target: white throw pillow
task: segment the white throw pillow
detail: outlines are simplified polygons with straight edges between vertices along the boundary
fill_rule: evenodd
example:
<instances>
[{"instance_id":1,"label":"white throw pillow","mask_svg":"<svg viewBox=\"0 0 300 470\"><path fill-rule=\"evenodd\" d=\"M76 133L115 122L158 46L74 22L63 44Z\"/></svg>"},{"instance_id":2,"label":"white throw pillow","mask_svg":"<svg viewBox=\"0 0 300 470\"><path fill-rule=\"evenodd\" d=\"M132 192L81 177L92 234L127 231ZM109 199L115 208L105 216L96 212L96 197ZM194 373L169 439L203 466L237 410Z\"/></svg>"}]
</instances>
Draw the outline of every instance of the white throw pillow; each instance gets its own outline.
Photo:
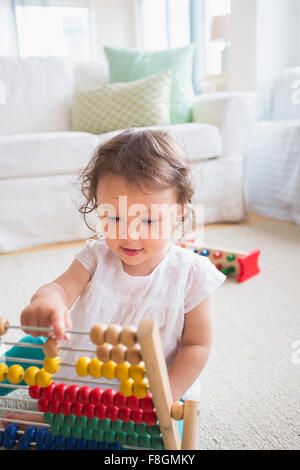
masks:
<instances>
[{"instance_id":1,"label":"white throw pillow","mask_svg":"<svg viewBox=\"0 0 300 470\"><path fill-rule=\"evenodd\" d=\"M54 57L32 58L0 57L0 80L5 81L6 91L6 105L0 105L0 134L6 134L44 132L67 131L71 129L71 110L74 84L72 60Z\"/></svg>"}]
</instances>

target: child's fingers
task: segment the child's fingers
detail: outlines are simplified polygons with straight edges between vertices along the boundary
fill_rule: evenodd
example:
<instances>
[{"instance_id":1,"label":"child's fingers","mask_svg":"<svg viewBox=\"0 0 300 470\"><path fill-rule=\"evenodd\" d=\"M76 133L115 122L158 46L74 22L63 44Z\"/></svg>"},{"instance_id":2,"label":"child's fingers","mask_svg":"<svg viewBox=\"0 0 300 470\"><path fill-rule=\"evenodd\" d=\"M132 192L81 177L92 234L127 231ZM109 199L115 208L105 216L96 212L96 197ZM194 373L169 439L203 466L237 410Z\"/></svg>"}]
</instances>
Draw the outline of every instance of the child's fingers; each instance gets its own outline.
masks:
<instances>
[{"instance_id":1,"label":"child's fingers","mask_svg":"<svg viewBox=\"0 0 300 470\"><path fill-rule=\"evenodd\" d=\"M51 324L53 328L54 334L57 340L61 340L64 339L64 335L66 327L65 326L65 318L64 311L62 310L58 310L54 312L53 312L51 316Z\"/></svg>"},{"instance_id":2,"label":"child's fingers","mask_svg":"<svg viewBox=\"0 0 300 470\"><path fill-rule=\"evenodd\" d=\"M37 320L37 316L33 314L29 311L22 313L21 318L21 326L23 326L23 331L27 334L32 335L30 336L36 337L40 335L41 334L37 331L30 330L30 327L34 327L38 326Z\"/></svg>"},{"instance_id":3,"label":"child's fingers","mask_svg":"<svg viewBox=\"0 0 300 470\"><path fill-rule=\"evenodd\" d=\"M66 329L71 330L73 327L71 317L69 311L66 309L64 314L64 318L65 324ZM69 341L70 337L69 333L65 333L64 338Z\"/></svg>"}]
</instances>

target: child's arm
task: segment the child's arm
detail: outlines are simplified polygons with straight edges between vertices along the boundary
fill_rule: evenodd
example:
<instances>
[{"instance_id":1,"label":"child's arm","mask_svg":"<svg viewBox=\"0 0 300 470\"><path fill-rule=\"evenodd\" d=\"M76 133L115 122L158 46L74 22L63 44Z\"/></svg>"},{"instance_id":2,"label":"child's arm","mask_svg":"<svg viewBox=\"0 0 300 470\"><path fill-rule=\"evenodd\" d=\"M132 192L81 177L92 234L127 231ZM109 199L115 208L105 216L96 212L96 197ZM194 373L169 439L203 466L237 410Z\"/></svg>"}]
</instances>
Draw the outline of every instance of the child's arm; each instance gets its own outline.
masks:
<instances>
[{"instance_id":1,"label":"child's arm","mask_svg":"<svg viewBox=\"0 0 300 470\"><path fill-rule=\"evenodd\" d=\"M55 335L57 339L63 339L65 329L71 329L72 325L69 310L77 299L82 293L87 284L91 278L91 274L79 261L75 259L67 270L60 276L52 282L44 285L38 289L31 299L30 304L21 312L21 326L28 326L53 327ZM41 333L36 331L24 330L33 336L39 336ZM45 336L49 335L42 333Z\"/></svg>"},{"instance_id":2,"label":"child's arm","mask_svg":"<svg viewBox=\"0 0 300 470\"><path fill-rule=\"evenodd\" d=\"M169 376L170 384L174 401L179 400L197 378L203 369L208 359L210 350L212 333L211 318L211 300L208 296L203 302L185 315L185 320L182 338L182 348L176 356L169 370Z\"/></svg>"}]
</instances>

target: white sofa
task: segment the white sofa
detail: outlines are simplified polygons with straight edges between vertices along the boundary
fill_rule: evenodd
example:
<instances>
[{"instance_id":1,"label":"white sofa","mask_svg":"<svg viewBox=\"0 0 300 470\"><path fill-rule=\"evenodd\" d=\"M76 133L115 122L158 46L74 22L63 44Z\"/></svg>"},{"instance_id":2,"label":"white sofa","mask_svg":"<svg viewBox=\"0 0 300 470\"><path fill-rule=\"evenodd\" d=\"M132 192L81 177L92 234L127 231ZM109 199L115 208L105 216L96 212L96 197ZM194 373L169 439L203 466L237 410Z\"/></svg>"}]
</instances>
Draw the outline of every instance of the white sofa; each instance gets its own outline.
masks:
<instances>
[{"instance_id":1,"label":"white sofa","mask_svg":"<svg viewBox=\"0 0 300 470\"><path fill-rule=\"evenodd\" d=\"M250 209L264 215L294 222L300 225L300 67L286 69L280 77L274 80L266 90L260 94L258 101L260 112L259 119L254 127L249 139L245 155L245 190L248 204Z\"/></svg>"},{"instance_id":2,"label":"white sofa","mask_svg":"<svg viewBox=\"0 0 300 470\"><path fill-rule=\"evenodd\" d=\"M71 132L71 113L74 88L93 87L108 84L108 67L107 63L74 63L70 60L52 57L23 59L0 57L0 79L6 83L6 104L0 106L0 253L8 252L46 244L89 238L94 234L85 227L82 217L76 209L82 199L77 182L78 171L87 164L95 147L115 133L97 135ZM205 202L205 222L241 221L246 215L242 175L242 158L248 135L255 121L255 104L251 95L238 93L196 96L193 108L193 123L170 126L164 126L183 144L195 171L196 185L195 202Z\"/></svg>"}]
</instances>

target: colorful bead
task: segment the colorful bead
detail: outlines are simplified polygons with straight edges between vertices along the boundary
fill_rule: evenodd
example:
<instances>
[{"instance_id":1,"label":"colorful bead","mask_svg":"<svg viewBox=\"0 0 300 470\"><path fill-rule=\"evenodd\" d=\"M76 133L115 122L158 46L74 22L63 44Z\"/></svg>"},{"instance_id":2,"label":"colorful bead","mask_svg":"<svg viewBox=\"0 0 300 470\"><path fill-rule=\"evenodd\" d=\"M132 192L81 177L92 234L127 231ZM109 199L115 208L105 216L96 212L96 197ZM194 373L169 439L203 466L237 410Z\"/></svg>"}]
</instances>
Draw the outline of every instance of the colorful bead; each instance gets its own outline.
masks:
<instances>
[{"instance_id":1,"label":"colorful bead","mask_svg":"<svg viewBox=\"0 0 300 470\"><path fill-rule=\"evenodd\" d=\"M63 437L68 438L71 436L72 432L72 431L71 427L65 424L61 426L61 433Z\"/></svg>"},{"instance_id":2,"label":"colorful bead","mask_svg":"<svg viewBox=\"0 0 300 470\"><path fill-rule=\"evenodd\" d=\"M203 249L203 251L202 249L200 253L203 257L204 256L208 257L210 253L209 250L205 249Z\"/></svg>"},{"instance_id":3,"label":"colorful bead","mask_svg":"<svg viewBox=\"0 0 300 470\"><path fill-rule=\"evenodd\" d=\"M121 343L126 346L126 347L131 348L136 344L137 340L137 328L132 326L128 326L124 328L123 328L120 334L120 343Z\"/></svg>"},{"instance_id":4,"label":"colorful bead","mask_svg":"<svg viewBox=\"0 0 300 470\"><path fill-rule=\"evenodd\" d=\"M133 379L129 378L126 380L121 382L120 385L120 391L123 395L129 397L127 396L133 395L133 385L134 383Z\"/></svg>"},{"instance_id":5,"label":"colorful bead","mask_svg":"<svg viewBox=\"0 0 300 470\"><path fill-rule=\"evenodd\" d=\"M16 364L9 367L8 371L7 376L8 381L13 384L18 384L23 380L24 374L24 370L22 366Z\"/></svg>"},{"instance_id":6,"label":"colorful bead","mask_svg":"<svg viewBox=\"0 0 300 470\"><path fill-rule=\"evenodd\" d=\"M94 431L93 435L93 439L94 439L98 442L102 442L104 438L104 431L100 429L99 429L95 431Z\"/></svg>"},{"instance_id":7,"label":"colorful bead","mask_svg":"<svg viewBox=\"0 0 300 470\"><path fill-rule=\"evenodd\" d=\"M234 261L236 258L237 257L233 254L229 254L227 257L227 261L230 262Z\"/></svg>"},{"instance_id":8,"label":"colorful bead","mask_svg":"<svg viewBox=\"0 0 300 470\"><path fill-rule=\"evenodd\" d=\"M45 370L50 373L53 374L57 372L60 368L61 358L59 357L45 357L43 365Z\"/></svg>"},{"instance_id":9,"label":"colorful bead","mask_svg":"<svg viewBox=\"0 0 300 470\"><path fill-rule=\"evenodd\" d=\"M77 385L73 384L73 385L68 386L65 396L66 400L72 403L74 403L77 401L77 397L80 390L80 387Z\"/></svg>"},{"instance_id":10,"label":"colorful bead","mask_svg":"<svg viewBox=\"0 0 300 470\"><path fill-rule=\"evenodd\" d=\"M111 360L112 360L118 364L122 364L125 360L126 350L127 350L125 346L124 345L120 343L112 348L111 351Z\"/></svg>"},{"instance_id":11,"label":"colorful bead","mask_svg":"<svg viewBox=\"0 0 300 470\"><path fill-rule=\"evenodd\" d=\"M215 251L213 254L213 258L216 259L220 259L222 257L222 253L219 251Z\"/></svg>"},{"instance_id":12,"label":"colorful bead","mask_svg":"<svg viewBox=\"0 0 300 470\"><path fill-rule=\"evenodd\" d=\"M88 428L84 429L82 434L83 438L87 440L91 440L93 439L93 435L94 431L91 429Z\"/></svg>"},{"instance_id":13,"label":"colorful bead","mask_svg":"<svg viewBox=\"0 0 300 470\"><path fill-rule=\"evenodd\" d=\"M47 399L43 398L39 398L38 402L37 403L38 410L44 413L48 412L49 410L49 401Z\"/></svg>"},{"instance_id":14,"label":"colorful bead","mask_svg":"<svg viewBox=\"0 0 300 470\"><path fill-rule=\"evenodd\" d=\"M129 370L131 366L129 362L127 361L125 361L121 364L117 364L115 371L115 377L121 381L126 381L129 377Z\"/></svg>"},{"instance_id":15,"label":"colorful bead","mask_svg":"<svg viewBox=\"0 0 300 470\"><path fill-rule=\"evenodd\" d=\"M36 385L36 376L39 371L39 368L34 366L31 366L25 370L24 376L24 380L27 385L32 385L32 386Z\"/></svg>"},{"instance_id":16,"label":"colorful bead","mask_svg":"<svg viewBox=\"0 0 300 470\"><path fill-rule=\"evenodd\" d=\"M143 422L143 412L140 408L139 410L132 410L131 413L131 418L134 423L139 424Z\"/></svg>"},{"instance_id":17,"label":"colorful bead","mask_svg":"<svg viewBox=\"0 0 300 470\"><path fill-rule=\"evenodd\" d=\"M34 399L36 399L40 398L41 394L41 387L38 385L34 385L36 386L29 386L29 396Z\"/></svg>"},{"instance_id":18,"label":"colorful bead","mask_svg":"<svg viewBox=\"0 0 300 470\"><path fill-rule=\"evenodd\" d=\"M144 362L140 362L139 364L134 366L130 366L129 372L129 376L136 382L141 382L145 377L145 366Z\"/></svg>"},{"instance_id":19,"label":"colorful bead","mask_svg":"<svg viewBox=\"0 0 300 470\"><path fill-rule=\"evenodd\" d=\"M146 424L151 427L152 426L154 426L157 422L157 417L155 411L150 411L152 412L144 412L143 415L143 419Z\"/></svg>"},{"instance_id":20,"label":"colorful bead","mask_svg":"<svg viewBox=\"0 0 300 470\"><path fill-rule=\"evenodd\" d=\"M111 423L109 419L106 418L102 420L99 423L99 428L104 431L108 431L110 429L111 425Z\"/></svg>"},{"instance_id":21,"label":"colorful bead","mask_svg":"<svg viewBox=\"0 0 300 470\"><path fill-rule=\"evenodd\" d=\"M111 428L114 432L119 433L117 432L122 432L123 428L123 424L122 420L118 419L117 420L113 420L111 424Z\"/></svg>"},{"instance_id":22,"label":"colorful bead","mask_svg":"<svg viewBox=\"0 0 300 470\"><path fill-rule=\"evenodd\" d=\"M93 358L88 365L88 371L89 375L95 378L99 378L102 377L102 367L103 363L97 358Z\"/></svg>"},{"instance_id":23,"label":"colorful bead","mask_svg":"<svg viewBox=\"0 0 300 470\"><path fill-rule=\"evenodd\" d=\"M50 357L52 358L60 356L61 348L61 343L57 340L54 338L50 338L44 343L43 350L45 357Z\"/></svg>"},{"instance_id":24,"label":"colorful bead","mask_svg":"<svg viewBox=\"0 0 300 470\"><path fill-rule=\"evenodd\" d=\"M117 406L110 406L112 407L108 407L107 413L107 417L112 421L117 421L119 418L119 410Z\"/></svg>"},{"instance_id":25,"label":"colorful bead","mask_svg":"<svg viewBox=\"0 0 300 470\"><path fill-rule=\"evenodd\" d=\"M104 334L107 328L107 326L103 324L97 324L93 326L90 332L90 338L93 344L94 343L96 345L102 345L104 342Z\"/></svg>"},{"instance_id":26,"label":"colorful bead","mask_svg":"<svg viewBox=\"0 0 300 470\"><path fill-rule=\"evenodd\" d=\"M95 407L95 416L102 420L106 418L107 416L107 407L104 405L102 404Z\"/></svg>"},{"instance_id":27,"label":"colorful bead","mask_svg":"<svg viewBox=\"0 0 300 470\"><path fill-rule=\"evenodd\" d=\"M80 439L82 436L82 429L77 425L73 427L71 433L73 438L74 437L76 439Z\"/></svg>"},{"instance_id":28,"label":"colorful bead","mask_svg":"<svg viewBox=\"0 0 300 470\"><path fill-rule=\"evenodd\" d=\"M147 395L149 388L149 382L147 378L144 378L142 382L138 383L135 382L133 386L133 394L138 397L141 398L145 398Z\"/></svg>"},{"instance_id":29,"label":"colorful bead","mask_svg":"<svg viewBox=\"0 0 300 470\"><path fill-rule=\"evenodd\" d=\"M89 357L83 356L79 358L76 364L75 370L76 368L76 373L81 377L86 377L88 374L88 366L91 361L91 360Z\"/></svg>"},{"instance_id":30,"label":"colorful bead","mask_svg":"<svg viewBox=\"0 0 300 470\"><path fill-rule=\"evenodd\" d=\"M134 433L128 435L127 437L127 441L128 445L135 447L138 445L139 436L138 434L134 432Z\"/></svg>"},{"instance_id":31,"label":"colorful bead","mask_svg":"<svg viewBox=\"0 0 300 470\"><path fill-rule=\"evenodd\" d=\"M76 425L77 425L82 429L86 429L88 425L88 418L85 416L79 416L81 417L77 417L76 421Z\"/></svg>"},{"instance_id":32,"label":"colorful bead","mask_svg":"<svg viewBox=\"0 0 300 470\"><path fill-rule=\"evenodd\" d=\"M60 425L58 426L63 426L61 425L65 424L65 416L61 413L59 413L54 416L54 423Z\"/></svg>"},{"instance_id":33,"label":"colorful bead","mask_svg":"<svg viewBox=\"0 0 300 470\"><path fill-rule=\"evenodd\" d=\"M44 369L40 369L36 376L36 380L37 384L43 388L47 387L52 383L52 379L50 374L46 371Z\"/></svg>"},{"instance_id":34,"label":"colorful bead","mask_svg":"<svg viewBox=\"0 0 300 470\"><path fill-rule=\"evenodd\" d=\"M65 416L67 416L71 414L72 412L72 408L71 410L72 404L72 403L68 401L65 400L60 403L60 407L59 408L61 413Z\"/></svg>"},{"instance_id":35,"label":"colorful bead","mask_svg":"<svg viewBox=\"0 0 300 470\"><path fill-rule=\"evenodd\" d=\"M123 425L123 431L127 433L127 434L131 434L135 432L135 424L131 421L127 422L126 421Z\"/></svg>"},{"instance_id":36,"label":"colorful bead","mask_svg":"<svg viewBox=\"0 0 300 470\"><path fill-rule=\"evenodd\" d=\"M49 403L49 411L54 414L58 414L60 411L60 402L59 402L55 400L51 400Z\"/></svg>"},{"instance_id":37,"label":"colorful bead","mask_svg":"<svg viewBox=\"0 0 300 470\"><path fill-rule=\"evenodd\" d=\"M83 404L88 404L90 400L90 396L92 389L92 388L88 386L84 386L80 388L80 389L77 396L78 401Z\"/></svg>"},{"instance_id":38,"label":"colorful bead","mask_svg":"<svg viewBox=\"0 0 300 470\"><path fill-rule=\"evenodd\" d=\"M104 333L104 341L114 346L116 346L120 341L120 334L122 330L121 326L116 324L113 324L109 326Z\"/></svg>"},{"instance_id":39,"label":"colorful bead","mask_svg":"<svg viewBox=\"0 0 300 470\"><path fill-rule=\"evenodd\" d=\"M72 414L70 415L65 417L65 424L71 427L71 428L75 426L77 418L74 414Z\"/></svg>"},{"instance_id":40,"label":"colorful bead","mask_svg":"<svg viewBox=\"0 0 300 470\"><path fill-rule=\"evenodd\" d=\"M117 391L114 389L105 389L102 395L102 402L105 406L110 407L114 406L114 396L116 395Z\"/></svg>"},{"instance_id":41,"label":"colorful bead","mask_svg":"<svg viewBox=\"0 0 300 470\"><path fill-rule=\"evenodd\" d=\"M127 401L128 407L132 410L136 410L140 409L140 399L137 397L133 395L132 395L128 397Z\"/></svg>"},{"instance_id":42,"label":"colorful bead","mask_svg":"<svg viewBox=\"0 0 300 470\"><path fill-rule=\"evenodd\" d=\"M133 411L129 408L122 408L124 409L119 409L119 419L120 419L125 423L129 423L131 420L131 411ZM125 429L124 430L125 432Z\"/></svg>"},{"instance_id":43,"label":"colorful bead","mask_svg":"<svg viewBox=\"0 0 300 470\"><path fill-rule=\"evenodd\" d=\"M71 411L75 416L79 417L83 415L83 404L79 402L75 402L77 403L73 403L71 407Z\"/></svg>"},{"instance_id":44,"label":"colorful bead","mask_svg":"<svg viewBox=\"0 0 300 470\"><path fill-rule=\"evenodd\" d=\"M52 382L48 387L44 388L41 389L41 395L42 397L47 399L48 400L52 400L54 395L54 391L56 387L56 383Z\"/></svg>"},{"instance_id":45,"label":"colorful bead","mask_svg":"<svg viewBox=\"0 0 300 470\"><path fill-rule=\"evenodd\" d=\"M223 265L222 264L218 264L214 266L219 270L222 270L223 269Z\"/></svg>"},{"instance_id":46,"label":"colorful bead","mask_svg":"<svg viewBox=\"0 0 300 470\"><path fill-rule=\"evenodd\" d=\"M114 404L120 408L120 409L128 407L127 406L127 400L129 399L118 391L115 395L114 398Z\"/></svg>"},{"instance_id":47,"label":"colorful bead","mask_svg":"<svg viewBox=\"0 0 300 470\"><path fill-rule=\"evenodd\" d=\"M111 359L110 355L111 353L112 345L111 345L107 343L101 344L103 345L97 347L97 349L96 354L99 360L103 362L107 362Z\"/></svg>"},{"instance_id":48,"label":"colorful bead","mask_svg":"<svg viewBox=\"0 0 300 470\"><path fill-rule=\"evenodd\" d=\"M53 395L53 399L58 401L61 402L65 400L66 391L68 388L69 387L65 384L61 383L61 384L56 385Z\"/></svg>"},{"instance_id":49,"label":"colorful bead","mask_svg":"<svg viewBox=\"0 0 300 470\"><path fill-rule=\"evenodd\" d=\"M147 411L148 412L153 410L154 406L151 392L148 392L147 396L146 397L141 399L140 402L140 406L143 411Z\"/></svg>"},{"instance_id":50,"label":"colorful bead","mask_svg":"<svg viewBox=\"0 0 300 470\"><path fill-rule=\"evenodd\" d=\"M1 382L7 379L8 370L8 366L6 364L2 363L0 363L0 382Z\"/></svg>"},{"instance_id":51,"label":"colorful bead","mask_svg":"<svg viewBox=\"0 0 300 470\"><path fill-rule=\"evenodd\" d=\"M114 361L110 360L110 361L103 363L102 370L103 377L107 378L108 379L114 379L115 377L115 370L117 365Z\"/></svg>"},{"instance_id":52,"label":"colorful bead","mask_svg":"<svg viewBox=\"0 0 300 470\"><path fill-rule=\"evenodd\" d=\"M91 404L93 403L89 403L85 405L84 408L83 412L86 417L89 418L93 418L95 415L95 405Z\"/></svg>"},{"instance_id":53,"label":"colorful bead","mask_svg":"<svg viewBox=\"0 0 300 470\"><path fill-rule=\"evenodd\" d=\"M97 431L98 429L98 420L99 422L98 418L94 417L95 418L89 418L88 421L88 428L93 429L91 430Z\"/></svg>"},{"instance_id":54,"label":"colorful bead","mask_svg":"<svg viewBox=\"0 0 300 470\"><path fill-rule=\"evenodd\" d=\"M90 394L90 401L93 405L97 406L101 404L102 402L102 395L104 391L105 390L99 387L93 388Z\"/></svg>"},{"instance_id":55,"label":"colorful bead","mask_svg":"<svg viewBox=\"0 0 300 470\"><path fill-rule=\"evenodd\" d=\"M104 432L104 438L106 442L110 443L114 443L115 441L115 432L111 430L107 430L109 431Z\"/></svg>"}]
</instances>

